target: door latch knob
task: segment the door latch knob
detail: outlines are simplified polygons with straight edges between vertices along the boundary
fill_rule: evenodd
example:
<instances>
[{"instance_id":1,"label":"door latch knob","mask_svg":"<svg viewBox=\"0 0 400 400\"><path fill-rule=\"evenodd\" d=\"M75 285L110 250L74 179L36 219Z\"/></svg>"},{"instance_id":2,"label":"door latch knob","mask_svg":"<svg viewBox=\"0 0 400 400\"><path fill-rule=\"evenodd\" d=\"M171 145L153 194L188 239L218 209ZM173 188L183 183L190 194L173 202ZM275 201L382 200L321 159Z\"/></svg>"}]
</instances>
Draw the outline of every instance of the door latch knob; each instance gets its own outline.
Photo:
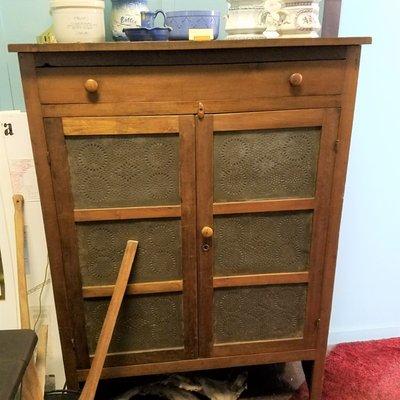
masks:
<instances>
[{"instance_id":1,"label":"door latch knob","mask_svg":"<svg viewBox=\"0 0 400 400\"><path fill-rule=\"evenodd\" d=\"M201 233L204 238L209 238L213 237L214 232L212 228L208 226L206 226L202 228Z\"/></svg>"}]
</instances>

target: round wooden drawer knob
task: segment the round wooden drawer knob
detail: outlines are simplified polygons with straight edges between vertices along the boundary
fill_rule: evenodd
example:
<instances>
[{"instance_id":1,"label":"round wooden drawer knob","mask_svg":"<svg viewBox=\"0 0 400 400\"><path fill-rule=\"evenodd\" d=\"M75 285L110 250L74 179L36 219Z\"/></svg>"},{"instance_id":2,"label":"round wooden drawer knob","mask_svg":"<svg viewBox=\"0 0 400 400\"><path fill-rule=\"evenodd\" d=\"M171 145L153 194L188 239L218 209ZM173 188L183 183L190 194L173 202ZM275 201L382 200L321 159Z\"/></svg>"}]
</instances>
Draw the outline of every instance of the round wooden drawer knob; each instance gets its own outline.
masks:
<instances>
[{"instance_id":1,"label":"round wooden drawer knob","mask_svg":"<svg viewBox=\"0 0 400 400\"><path fill-rule=\"evenodd\" d=\"M203 226L201 233L204 238L211 238L213 236L214 232L212 228L207 226L205 226L204 228Z\"/></svg>"},{"instance_id":2,"label":"round wooden drawer knob","mask_svg":"<svg viewBox=\"0 0 400 400\"><path fill-rule=\"evenodd\" d=\"M96 93L98 89L99 85L97 81L93 79L88 79L85 83L85 89L90 93Z\"/></svg>"},{"instance_id":3,"label":"round wooden drawer knob","mask_svg":"<svg viewBox=\"0 0 400 400\"><path fill-rule=\"evenodd\" d=\"M294 87L298 87L301 86L302 82L303 82L303 78L302 74L298 73L295 73L291 75L289 80L291 85Z\"/></svg>"}]
</instances>

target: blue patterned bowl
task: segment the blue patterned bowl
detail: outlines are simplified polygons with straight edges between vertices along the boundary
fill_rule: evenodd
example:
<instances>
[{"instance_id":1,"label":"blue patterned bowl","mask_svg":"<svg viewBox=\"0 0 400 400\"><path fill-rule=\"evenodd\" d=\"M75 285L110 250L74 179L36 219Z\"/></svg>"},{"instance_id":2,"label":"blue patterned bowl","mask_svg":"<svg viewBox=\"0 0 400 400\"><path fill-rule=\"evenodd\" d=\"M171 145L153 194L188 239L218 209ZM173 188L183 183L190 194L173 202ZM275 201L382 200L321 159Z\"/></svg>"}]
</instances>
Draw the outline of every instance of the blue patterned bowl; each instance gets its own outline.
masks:
<instances>
[{"instance_id":1,"label":"blue patterned bowl","mask_svg":"<svg viewBox=\"0 0 400 400\"><path fill-rule=\"evenodd\" d=\"M166 12L166 25L172 28L172 31L170 35L170 40L189 40L189 29L213 29L214 35L214 39L218 38L220 22L220 11L174 11L172 12Z\"/></svg>"}]
</instances>

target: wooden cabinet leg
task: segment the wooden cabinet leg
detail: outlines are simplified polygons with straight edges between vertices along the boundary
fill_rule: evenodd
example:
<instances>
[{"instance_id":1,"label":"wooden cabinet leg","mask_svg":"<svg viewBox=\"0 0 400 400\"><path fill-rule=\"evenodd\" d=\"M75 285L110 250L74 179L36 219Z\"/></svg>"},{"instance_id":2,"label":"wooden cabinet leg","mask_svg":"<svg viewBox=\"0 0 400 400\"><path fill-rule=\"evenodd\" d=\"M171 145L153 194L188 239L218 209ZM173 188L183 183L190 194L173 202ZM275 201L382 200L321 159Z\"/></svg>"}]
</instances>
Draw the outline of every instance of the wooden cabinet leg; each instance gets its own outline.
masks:
<instances>
[{"instance_id":1,"label":"wooden cabinet leg","mask_svg":"<svg viewBox=\"0 0 400 400\"><path fill-rule=\"evenodd\" d=\"M319 357L314 361L302 361L302 364L304 372L310 393L310 400L321 400L323 387L323 383L325 362L325 355Z\"/></svg>"}]
</instances>

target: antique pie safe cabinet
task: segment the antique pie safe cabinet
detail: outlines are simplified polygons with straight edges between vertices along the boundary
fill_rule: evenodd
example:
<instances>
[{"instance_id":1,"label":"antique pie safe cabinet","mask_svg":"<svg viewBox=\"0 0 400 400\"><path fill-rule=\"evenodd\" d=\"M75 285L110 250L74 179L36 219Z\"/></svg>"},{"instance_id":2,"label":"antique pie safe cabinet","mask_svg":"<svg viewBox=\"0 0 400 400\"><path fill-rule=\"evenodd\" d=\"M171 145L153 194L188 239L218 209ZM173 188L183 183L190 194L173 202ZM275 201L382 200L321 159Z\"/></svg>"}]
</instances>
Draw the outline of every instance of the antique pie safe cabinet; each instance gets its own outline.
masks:
<instances>
[{"instance_id":1,"label":"antique pie safe cabinet","mask_svg":"<svg viewBox=\"0 0 400 400\"><path fill-rule=\"evenodd\" d=\"M75 388L86 378L127 240L138 240L140 246L103 374L104 379L301 360L312 387L312 400L320 397L329 323L339 229L352 124L361 44L371 43L369 38L329 39L151 43L11 45L9 50L18 52L44 216L65 369L69 388Z\"/></svg>"}]
</instances>

